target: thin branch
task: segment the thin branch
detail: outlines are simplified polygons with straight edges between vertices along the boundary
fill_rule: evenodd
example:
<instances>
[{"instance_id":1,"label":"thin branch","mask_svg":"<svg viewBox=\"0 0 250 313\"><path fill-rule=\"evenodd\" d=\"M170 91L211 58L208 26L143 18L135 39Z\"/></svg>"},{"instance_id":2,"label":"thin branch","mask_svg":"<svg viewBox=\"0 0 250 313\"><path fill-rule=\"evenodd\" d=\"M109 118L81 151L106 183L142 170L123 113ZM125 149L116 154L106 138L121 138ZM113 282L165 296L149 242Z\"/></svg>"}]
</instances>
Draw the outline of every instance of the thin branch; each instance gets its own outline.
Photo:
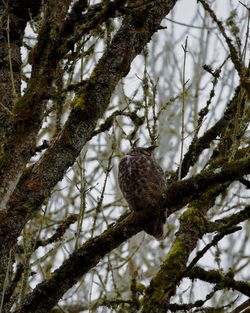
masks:
<instances>
[{"instance_id":1,"label":"thin branch","mask_svg":"<svg viewBox=\"0 0 250 313\"><path fill-rule=\"evenodd\" d=\"M206 11L207 11L213 20L217 25L220 31L226 42L230 52L231 59L239 75L242 85L245 89L249 97L250 97L250 80L247 76L247 72L245 67L240 58L240 56L237 50L233 44L232 45L232 41L227 35L225 29L222 22L218 19L215 13L211 8L208 3L204 0L198 0L202 5L205 10Z\"/></svg>"},{"instance_id":2,"label":"thin branch","mask_svg":"<svg viewBox=\"0 0 250 313\"><path fill-rule=\"evenodd\" d=\"M230 312L231 313L238 313L242 312L244 313L244 312L247 313L247 311L245 311L243 312L243 310L249 308L250 306L250 299L248 299L245 301L240 305Z\"/></svg>"},{"instance_id":3,"label":"thin branch","mask_svg":"<svg viewBox=\"0 0 250 313\"><path fill-rule=\"evenodd\" d=\"M12 118L14 116L12 110L11 112L7 106L6 106L1 102L0 101L0 105Z\"/></svg>"},{"instance_id":4,"label":"thin branch","mask_svg":"<svg viewBox=\"0 0 250 313\"><path fill-rule=\"evenodd\" d=\"M165 18L166 20L176 24L190 28L201 29L206 29L210 31L215 29L215 27L209 27L205 25L203 26L198 26L190 24L183 23L169 18Z\"/></svg>"},{"instance_id":5,"label":"thin branch","mask_svg":"<svg viewBox=\"0 0 250 313\"><path fill-rule=\"evenodd\" d=\"M200 267L195 267L186 275L191 279L197 279L197 278L204 281L212 283L216 283L221 288L231 288L240 292L245 295L249 297L250 295L250 287L248 283L243 281L238 281L233 278L233 273L231 272L225 273L227 274L222 274L221 271L217 270L209 270L207 271Z\"/></svg>"},{"instance_id":6,"label":"thin branch","mask_svg":"<svg viewBox=\"0 0 250 313\"><path fill-rule=\"evenodd\" d=\"M217 245L219 241L225 237L226 236L238 231L242 229L240 226L236 226L225 230L218 234L214 236L213 240L202 249L203 250L198 251L196 255L190 263L183 272L183 273L180 274L180 278L185 277L187 274L195 265L205 254L211 247Z\"/></svg>"},{"instance_id":7,"label":"thin branch","mask_svg":"<svg viewBox=\"0 0 250 313\"><path fill-rule=\"evenodd\" d=\"M36 242L34 249L35 251L38 247L42 246L45 246L52 243L59 241L63 236L69 227L77 221L77 217L79 217L75 214L71 214L65 218L52 236L45 240L40 240L39 238Z\"/></svg>"},{"instance_id":8,"label":"thin branch","mask_svg":"<svg viewBox=\"0 0 250 313\"><path fill-rule=\"evenodd\" d=\"M182 164L183 158L184 140L184 134L185 128L184 124L185 112L185 87L186 83L185 79L186 61L187 52L188 39L188 35L185 40L185 42L184 46L182 46L184 53L184 60L182 76L182 101L181 120L181 142L180 161L179 168L178 179L181 180Z\"/></svg>"},{"instance_id":9,"label":"thin branch","mask_svg":"<svg viewBox=\"0 0 250 313\"><path fill-rule=\"evenodd\" d=\"M7 21L7 25L6 29L7 35L8 55L9 64L10 70L11 82L12 86L13 98L14 100L17 99L17 92L16 92L14 76L13 71L12 58L12 54L10 42L10 21L9 16L8 14Z\"/></svg>"},{"instance_id":10,"label":"thin branch","mask_svg":"<svg viewBox=\"0 0 250 313\"><path fill-rule=\"evenodd\" d=\"M239 104L239 98L242 90L239 85L235 90L234 96L229 102L225 112L221 119L219 120L199 138L194 137L194 138L190 146L188 151L185 155L182 164L182 172L181 176L184 177L186 176L190 167L195 164L199 157L202 152L209 147L213 140L220 136L228 125L228 121L234 117L239 106L243 108L245 105L245 98L241 99Z\"/></svg>"}]
</instances>

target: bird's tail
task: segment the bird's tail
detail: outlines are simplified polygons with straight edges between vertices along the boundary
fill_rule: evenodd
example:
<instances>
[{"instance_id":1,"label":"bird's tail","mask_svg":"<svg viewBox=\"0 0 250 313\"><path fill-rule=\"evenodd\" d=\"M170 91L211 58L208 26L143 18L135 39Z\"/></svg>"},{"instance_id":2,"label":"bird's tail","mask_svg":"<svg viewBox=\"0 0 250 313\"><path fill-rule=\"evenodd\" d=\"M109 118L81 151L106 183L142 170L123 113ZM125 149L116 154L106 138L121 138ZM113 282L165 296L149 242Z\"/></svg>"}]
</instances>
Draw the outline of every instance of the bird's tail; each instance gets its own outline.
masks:
<instances>
[{"instance_id":1,"label":"bird's tail","mask_svg":"<svg viewBox=\"0 0 250 313\"><path fill-rule=\"evenodd\" d=\"M153 218L151 223L146 225L145 225L144 229L148 234L153 236L158 240L160 241L164 239L164 225L166 217L164 213L164 216L160 215L157 215Z\"/></svg>"}]
</instances>

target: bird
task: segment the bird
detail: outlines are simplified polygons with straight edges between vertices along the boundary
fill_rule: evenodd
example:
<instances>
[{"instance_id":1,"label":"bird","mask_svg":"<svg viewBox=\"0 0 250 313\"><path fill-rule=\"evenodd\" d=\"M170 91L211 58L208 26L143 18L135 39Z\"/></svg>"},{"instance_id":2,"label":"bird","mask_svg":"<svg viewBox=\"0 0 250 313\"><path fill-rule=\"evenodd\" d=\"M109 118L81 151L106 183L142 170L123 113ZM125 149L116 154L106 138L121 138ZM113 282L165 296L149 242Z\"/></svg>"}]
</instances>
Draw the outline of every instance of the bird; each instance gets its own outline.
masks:
<instances>
[{"instance_id":1,"label":"bird","mask_svg":"<svg viewBox=\"0 0 250 313\"><path fill-rule=\"evenodd\" d=\"M163 169L160 166L156 161L153 153L157 146L153 145L146 147L136 147L136 141L131 148L121 160L119 164L118 179L120 189L130 209L137 213L149 214L152 215L153 222L144 226L144 230L149 234L153 236L158 240L162 240L164 232L163 228L166 217L166 212L159 212L159 203L166 185L166 181Z\"/></svg>"}]
</instances>

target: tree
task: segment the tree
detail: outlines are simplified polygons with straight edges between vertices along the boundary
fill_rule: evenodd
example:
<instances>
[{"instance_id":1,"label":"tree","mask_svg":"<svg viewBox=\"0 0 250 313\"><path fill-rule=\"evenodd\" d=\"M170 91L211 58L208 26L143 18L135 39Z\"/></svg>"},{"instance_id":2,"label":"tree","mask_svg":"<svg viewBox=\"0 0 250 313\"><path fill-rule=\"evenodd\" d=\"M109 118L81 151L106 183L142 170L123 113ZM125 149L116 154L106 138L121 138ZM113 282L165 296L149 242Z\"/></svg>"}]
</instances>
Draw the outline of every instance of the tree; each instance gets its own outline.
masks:
<instances>
[{"instance_id":1,"label":"tree","mask_svg":"<svg viewBox=\"0 0 250 313\"><path fill-rule=\"evenodd\" d=\"M0 120L1 149L0 154L0 217L0 260L1 312L29 313L36 312L162 312L219 310L227 312L232 306L237 313L249 306L250 287L248 281L249 257L248 253L249 183L247 176L250 172L249 141L248 137L250 85L249 70L246 64L249 32L249 8L243 3L238 4L237 11L232 8L224 22L218 17L219 10L204 0L199 0L192 24L198 20L201 26L187 25L179 38L174 35L176 26L171 17L166 30L164 18L180 3L176 1L118 0L97 2L93 1L6 1L1 2L0 37L1 49ZM159 207L150 215L130 213L117 185L117 163L137 137L142 144L159 143L157 158L167 171L168 182ZM144 225L153 222L154 215L167 209L168 217L166 223L166 239L160 244L143 232ZM199 294L198 280L204 282L202 286L203 294ZM192 26L196 29L195 37L191 34Z\"/></svg>"}]
</instances>

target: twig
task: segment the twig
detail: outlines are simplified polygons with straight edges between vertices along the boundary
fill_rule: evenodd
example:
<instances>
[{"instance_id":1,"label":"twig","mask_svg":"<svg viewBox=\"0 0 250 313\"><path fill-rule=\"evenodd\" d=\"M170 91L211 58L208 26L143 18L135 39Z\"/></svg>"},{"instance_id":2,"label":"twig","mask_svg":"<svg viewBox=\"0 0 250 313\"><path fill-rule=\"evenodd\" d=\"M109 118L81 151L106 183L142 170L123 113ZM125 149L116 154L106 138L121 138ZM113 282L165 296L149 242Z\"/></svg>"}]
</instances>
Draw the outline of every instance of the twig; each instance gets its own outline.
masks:
<instances>
[{"instance_id":1,"label":"twig","mask_svg":"<svg viewBox=\"0 0 250 313\"><path fill-rule=\"evenodd\" d=\"M78 162L77 163L79 167L80 171L80 185L81 183L80 192L80 209L79 216L77 222L77 228L75 245L75 249L78 249L79 247L79 242L80 236L82 229L83 219L85 214L86 204L86 189L85 164L85 160L87 152L88 151L86 151L83 156L84 157L79 159L81 160Z\"/></svg>"},{"instance_id":2,"label":"twig","mask_svg":"<svg viewBox=\"0 0 250 313\"><path fill-rule=\"evenodd\" d=\"M181 123L181 145L180 160L179 171L178 175L178 179L181 180L181 176L182 164L183 157L184 139L184 124L185 106L185 78L186 60L187 51L188 35L185 40L185 45L183 46L182 44L182 46L184 53L184 63L183 67L182 84L182 104Z\"/></svg>"},{"instance_id":3,"label":"twig","mask_svg":"<svg viewBox=\"0 0 250 313\"><path fill-rule=\"evenodd\" d=\"M214 295L219 289L216 284L212 291L208 294L207 294L205 299L203 300L197 300L193 303L183 304L170 304L167 308L171 310L171 312L182 311L190 311L192 308L203 307L204 304L214 296Z\"/></svg>"},{"instance_id":4,"label":"twig","mask_svg":"<svg viewBox=\"0 0 250 313\"><path fill-rule=\"evenodd\" d=\"M112 163L113 152L112 152L108 160L108 164L105 170L106 172L106 173L103 186L101 193L101 195L98 201L96 208L96 213L94 217L93 225L91 231L91 237L93 237L96 226L97 218L99 213L100 213L104 197L104 193L106 189L107 182L111 169L112 171L111 161ZM103 217L105 221L105 216L103 216Z\"/></svg>"},{"instance_id":5,"label":"twig","mask_svg":"<svg viewBox=\"0 0 250 313\"><path fill-rule=\"evenodd\" d=\"M0 106L10 115L13 117L15 115L9 110L10 109L6 106L1 102L0 101Z\"/></svg>"},{"instance_id":6,"label":"twig","mask_svg":"<svg viewBox=\"0 0 250 313\"><path fill-rule=\"evenodd\" d=\"M6 31L7 33L7 39L8 51L8 55L10 71L11 80L13 96L14 96L14 99L17 99L17 94L15 88L14 77L13 73L12 56L10 42L10 35L9 37L10 30L9 23L10 25L9 16L8 14L7 23Z\"/></svg>"},{"instance_id":7,"label":"twig","mask_svg":"<svg viewBox=\"0 0 250 313\"><path fill-rule=\"evenodd\" d=\"M65 218L61 224L56 230L54 234L52 236L45 240L37 240L36 244L35 245L34 250L41 246L45 246L54 242L56 242L60 240L67 230L71 224L75 223L77 219L77 215L75 214L71 214Z\"/></svg>"},{"instance_id":8,"label":"twig","mask_svg":"<svg viewBox=\"0 0 250 313\"><path fill-rule=\"evenodd\" d=\"M193 259L180 276L180 278L184 277L186 273L188 273L194 266L204 255L212 246L214 246L224 237L242 229L240 226L235 226L218 234L214 236L213 240L201 250L197 252L196 256Z\"/></svg>"},{"instance_id":9,"label":"twig","mask_svg":"<svg viewBox=\"0 0 250 313\"><path fill-rule=\"evenodd\" d=\"M198 134L205 116L207 115L209 111L209 107L215 95L215 90L217 83L218 83L222 67L223 67L229 58L229 55L218 68L214 70L208 65L205 64L203 67L204 71L205 70L213 76L214 78L212 82L212 88L210 92L209 97L206 103L206 106L200 110L199 114L199 117L196 129L195 131L194 140L197 140Z\"/></svg>"},{"instance_id":10,"label":"twig","mask_svg":"<svg viewBox=\"0 0 250 313\"><path fill-rule=\"evenodd\" d=\"M203 26L197 26L190 24L183 23L169 18L165 18L166 20L176 24L190 28L201 29L206 29L210 31L214 29L216 28L214 27L209 27L205 25Z\"/></svg>"},{"instance_id":11,"label":"twig","mask_svg":"<svg viewBox=\"0 0 250 313\"><path fill-rule=\"evenodd\" d=\"M215 13L210 7L208 3L204 0L198 0L202 5L205 11L207 11L213 20L217 25L220 31L226 42L230 52L231 59L239 75L242 85L245 89L248 95L250 94L249 89L250 82L246 74L246 69L240 58L238 51L232 43L232 41L227 35L225 29L222 22L218 19Z\"/></svg>"},{"instance_id":12,"label":"twig","mask_svg":"<svg viewBox=\"0 0 250 313\"><path fill-rule=\"evenodd\" d=\"M249 36L250 16L250 7L248 7L240 1L239 1L248 11L247 23L246 30L246 37L243 49L241 55L243 61L245 60L246 56L247 49Z\"/></svg>"}]
</instances>

